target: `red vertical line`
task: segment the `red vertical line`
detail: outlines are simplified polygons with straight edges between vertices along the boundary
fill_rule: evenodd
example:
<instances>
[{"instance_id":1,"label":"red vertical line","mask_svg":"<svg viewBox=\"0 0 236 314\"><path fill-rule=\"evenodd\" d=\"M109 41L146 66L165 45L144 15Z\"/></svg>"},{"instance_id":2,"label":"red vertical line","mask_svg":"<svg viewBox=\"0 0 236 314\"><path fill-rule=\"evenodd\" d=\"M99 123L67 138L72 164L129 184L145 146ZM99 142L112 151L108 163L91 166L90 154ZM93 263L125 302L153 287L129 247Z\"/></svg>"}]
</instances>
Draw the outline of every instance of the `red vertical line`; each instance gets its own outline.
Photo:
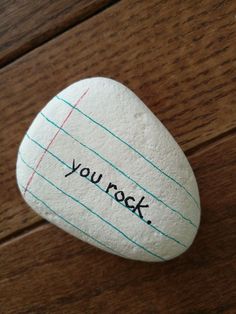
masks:
<instances>
[{"instance_id":1,"label":"red vertical line","mask_svg":"<svg viewBox=\"0 0 236 314\"><path fill-rule=\"evenodd\" d=\"M71 115L73 111L78 105L83 98L87 93L89 89L87 89L71 109L67 116L65 118L57 131L53 137L50 141L46 148L39 159L36 165L34 170L29 178L25 188L24 194L24 196L31 183L35 174L35 172L39 166L43 159L45 155L49 148L55 140L60 131L68 120Z\"/></svg>"}]
</instances>

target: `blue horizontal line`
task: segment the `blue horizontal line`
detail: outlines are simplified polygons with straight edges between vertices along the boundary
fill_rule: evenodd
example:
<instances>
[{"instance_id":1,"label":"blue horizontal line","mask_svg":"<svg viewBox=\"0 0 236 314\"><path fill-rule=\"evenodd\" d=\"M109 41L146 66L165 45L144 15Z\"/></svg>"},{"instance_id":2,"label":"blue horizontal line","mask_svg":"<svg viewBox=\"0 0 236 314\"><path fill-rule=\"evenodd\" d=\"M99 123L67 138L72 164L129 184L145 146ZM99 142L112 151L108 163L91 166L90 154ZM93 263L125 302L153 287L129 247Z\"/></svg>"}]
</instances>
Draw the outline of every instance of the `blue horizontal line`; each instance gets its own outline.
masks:
<instances>
[{"instance_id":1,"label":"blue horizontal line","mask_svg":"<svg viewBox=\"0 0 236 314\"><path fill-rule=\"evenodd\" d=\"M162 174L171 180L185 191L191 198L199 209L200 209L200 207L198 203L191 193L180 183L175 179L166 173L162 170L150 160L133 147L128 143L114 133L106 127L92 118L88 115L78 108L75 108L75 110L76 110L86 117L88 119L102 128L120 141L124 144L126 145L132 150L140 156L146 161L150 164ZM72 107L74 107L71 103L64 99L58 96L54 96L58 99L62 101L66 104Z\"/></svg>"},{"instance_id":2,"label":"blue horizontal line","mask_svg":"<svg viewBox=\"0 0 236 314\"><path fill-rule=\"evenodd\" d=\"M57 124L50 119L43 113L41 111L41 115L50 123L61 130L63 132L73 139L81 145L95 154L100 158L106 162L123 175L127 178L144 191L158 201L177 214L182 218L190 223L193 227L197 228L197 227L190 219L185 217L185 216L175 209L170 206L153 194L130 177L124 172L117 167L108 160L104 158L104 157L94 150L85 144L81 142L76 138L73 136L63 128L58 126Z\"/></svg>"},{"instance_id":3,"label":"blue horizontal line","mask_svg":"<svg viewBox=\"0 0 236 314\"><path fill-rule=\"evenodd\" d=\"M39 142L34 139L27 133L26 134L26 135L30 141L31 141L36 145L45 151L46 149L47 153L48 153L62 164L66 166L68 169L72 170L72 169L67 163L62 160L56 155L49 150L42 146ZM138 214L134 212L130 209L126 207L123 203L117 201L111 194L106 192L102 187L95 183L95 186L105 193L107 194L119 204L128 210L137 217L144 223L148 223L147 222L146 220L141 218ZM153 225L147 225L157 231L164 236L174 241L180 245L186 248L188 247L173 237L170 236L159 229ZM86 177L84 178L90 182L90 180ZM79 175L76 171L75 173L78 175Z\"/></svg>"},{"instance_id":4,"label":"blue horizontal line","mask_svg":"<svg viewBox=\"0 0 236 314\"><path fill-rule=\"evenodd\" d=\"M62 216L60 215L48 205L38 197L31 191L28 189L27 188L27 192L29 192L34 198L40 202L46 207L55 215L61 219L65 222L78 230L99 244L103 246L117 255L119 255L121 254L117 252L103 243L98 240L81 229L80 228L69 221ZM20 184L20 185L25 191L25 187L24 186Z\"/></svg>"},{"instance_id":5,"label":"blue horizontal line","mask_svg":"<svg viewBox=\"0 0 236 314\"><path fill-rule=\"evenodd\" d=\"M165 261L166 260L162 257L154 253L147 249L143 246L139 244L130 238L123 232L111 223L95 212L87 206L71 195L67 193L61 189L51 181L38 172L38 171L29 165L23 158L21 152L19 152L19 155L22 161L26 166L32 170L39 176L55 188L62 193L71 199L75 202L82 206L97 217L114 229L119 233L125 238L136 245L141 248L148 253L154 256L163 261Z\"/></svg>"}]
</instances>

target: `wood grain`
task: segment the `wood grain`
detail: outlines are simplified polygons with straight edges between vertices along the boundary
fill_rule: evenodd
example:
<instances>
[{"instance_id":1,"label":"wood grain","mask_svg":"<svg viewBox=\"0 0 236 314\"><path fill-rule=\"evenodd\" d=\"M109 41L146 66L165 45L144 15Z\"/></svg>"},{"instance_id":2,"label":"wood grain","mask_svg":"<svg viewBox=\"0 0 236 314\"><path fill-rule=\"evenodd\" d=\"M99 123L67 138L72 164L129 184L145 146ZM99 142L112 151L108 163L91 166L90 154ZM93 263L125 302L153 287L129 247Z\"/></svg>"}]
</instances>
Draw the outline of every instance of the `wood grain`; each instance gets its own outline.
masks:
<instances>
[{"instance_id":1,"label":"wood grain","mask_svg":"<svg viewBox=\"0 0 236 314\"><path fill-rule=\"evenodd\" d=\"M236 125L236 91L235 87L236 77L235 56L236 46L235 37L236 33L235 22L236 2L230 1L156 1L128 1L124 0L61 35L2 69L0 73L1 103L0 129L1 135L1 186L0 195L2 202L0 212L0 238L8 237L41 220L22 201L17 190L15 180L15 162L19 144L32 119L45 103L61 89L75 81L88 76L106 76L114 78L128 85L150 108L172 133L185 151L231 131Z\"/></svg>"},{"instance_id":2,"label":"wood grain","mask_svg":"<svg viewBox=\"0 0 236 314\"><path fill-rule=\"evenodd\" d=\"M236 310L236 295L235 291L236 279L235 229L236 217L235 207L236 201L236 176L236 135L231 135L201 150L190 157L200 188L202 204L202 220L199 233L190 250L180 257L167 263L150 264L126 260L103 252L74 238L55 227L51 225L40 227L24 236L5 244L0 247L0 307L2 313L138 313L211 314L216 313L233 314Z\"/></svg>"},{"instance_id":3,"label":"wood grain","mask_svg":"<svg viewBox=\"0 0 236 314\"><path fill-rule=\"evenodd\" d=\"M61 0L53 1L47 0L35 1L25 0L21 1L7 0L1 0L0 7L0 30L1 34L0 41L0 67L12 61L23 54L45 42L95 13L110 4L116 2L109 0Z\"/></svg>"}]
</instances>

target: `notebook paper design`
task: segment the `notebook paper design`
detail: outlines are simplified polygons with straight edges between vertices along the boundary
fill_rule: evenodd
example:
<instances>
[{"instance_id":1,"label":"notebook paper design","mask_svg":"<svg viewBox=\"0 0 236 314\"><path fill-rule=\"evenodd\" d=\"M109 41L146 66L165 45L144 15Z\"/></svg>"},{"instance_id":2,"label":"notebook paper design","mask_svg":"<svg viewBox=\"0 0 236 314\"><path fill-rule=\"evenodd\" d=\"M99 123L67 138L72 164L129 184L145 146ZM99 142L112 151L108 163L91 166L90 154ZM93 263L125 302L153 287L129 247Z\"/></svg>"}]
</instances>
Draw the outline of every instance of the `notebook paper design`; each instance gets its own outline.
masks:
<instances>
[{"instance_id":1,"label":"notebook paper design","mask_svg":"<svg viewBox=\"0 0 236 314\"><path fill-rule=\"evenodd\" d=\"M181 150L170 134L142 102L128 89L119 83L106 78L92 78L75 83L54 97L37 116L25 136L21 144L17 164L17 179L24 198L35 211L59 227L85 241L120 256L147 261L164 261L183 253L191 244L197 231L200 219L200 205L196 181L190 166Z\"/></svg>"}]
</instances>

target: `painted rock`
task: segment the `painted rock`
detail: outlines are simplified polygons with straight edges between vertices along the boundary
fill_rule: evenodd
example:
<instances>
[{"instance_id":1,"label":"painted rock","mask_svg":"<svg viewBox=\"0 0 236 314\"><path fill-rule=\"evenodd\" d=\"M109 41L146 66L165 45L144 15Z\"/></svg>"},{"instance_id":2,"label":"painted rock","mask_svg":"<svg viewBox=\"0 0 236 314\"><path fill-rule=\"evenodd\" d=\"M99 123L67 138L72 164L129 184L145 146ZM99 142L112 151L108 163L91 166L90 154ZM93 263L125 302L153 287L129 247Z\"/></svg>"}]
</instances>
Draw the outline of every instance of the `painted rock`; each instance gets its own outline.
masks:
<instances>
[{"instance_id":1,"label":"painted rock","mask_svg":"<svg viewBox=\"0 0 236 314\"><path fill-rule=\"evenodd\" d=\"M183 253L193 243L200 221L200 202L197 184L192 170L184 154L174 139L162 124L135 94L122 84L108 78L88 78L80 81L66 88L52 99L37 116L28 130L20 146L17 161L17 180L19 188L26 202L41 216L76 237L108 252L134 260L157 262L169 260Z\"/></svg>"}]
</instances>

